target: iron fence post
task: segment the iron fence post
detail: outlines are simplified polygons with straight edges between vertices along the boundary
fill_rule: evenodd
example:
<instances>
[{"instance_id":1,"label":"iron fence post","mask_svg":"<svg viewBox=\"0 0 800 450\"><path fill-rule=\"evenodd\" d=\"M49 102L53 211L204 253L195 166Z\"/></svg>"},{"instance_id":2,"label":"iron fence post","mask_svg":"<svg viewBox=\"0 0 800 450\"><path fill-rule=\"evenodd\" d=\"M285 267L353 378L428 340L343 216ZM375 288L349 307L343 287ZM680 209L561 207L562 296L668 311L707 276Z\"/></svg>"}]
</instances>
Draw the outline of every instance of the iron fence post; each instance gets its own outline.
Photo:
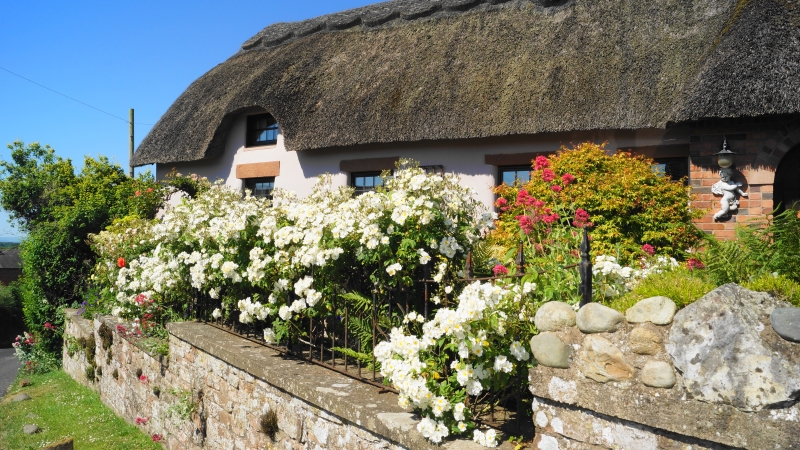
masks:
<instances>
[{"instance_id":1,"label":"iron fence post","mask_svg":"<svg viewBox=\"0 0 800 450\"><path fill-rule=\"evenodd\" d=\"M592 266L590 256L590 246L588 234L586 228L583 228L583 236L580 248L580 254L581 258L580 265L580 272L581 282L579 290L581 296L580 307L592 302Z\"/></svg>"}]
</instances>

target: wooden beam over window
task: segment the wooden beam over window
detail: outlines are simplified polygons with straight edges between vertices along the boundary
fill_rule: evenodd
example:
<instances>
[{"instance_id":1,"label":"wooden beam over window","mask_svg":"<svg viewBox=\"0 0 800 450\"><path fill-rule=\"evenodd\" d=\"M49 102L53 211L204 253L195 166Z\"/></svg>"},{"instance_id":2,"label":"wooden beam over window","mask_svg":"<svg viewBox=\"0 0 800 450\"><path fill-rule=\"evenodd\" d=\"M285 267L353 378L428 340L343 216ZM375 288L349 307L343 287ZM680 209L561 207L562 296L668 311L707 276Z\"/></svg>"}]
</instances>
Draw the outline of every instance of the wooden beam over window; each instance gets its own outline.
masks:
<instances>
[{"instance_id":1,"label":"wooden beam over window","mask_svg":"<svg viewBox=\"0 0 800 450\"><path fill-rule=\"evenodd\" d=\"M367 172L389 170L394 169L397 161L401 158L395 155L394 157L374 158L370 158L347 160L340 160L340 171L349 173L358 172Z\"/></svg>"},{"instance_id":2,"label":"wooden beam over window","mask_svg":"<svg viewBox=\"0 0 800 450\"><path fill-rule=\"evenodd\" d=\"M277 177L280 173L280 161L269 161L271 162L266 162L246 164L240 164L236 166L236 178L241 179L269 177Z\"/></svg>"}]
</instances>

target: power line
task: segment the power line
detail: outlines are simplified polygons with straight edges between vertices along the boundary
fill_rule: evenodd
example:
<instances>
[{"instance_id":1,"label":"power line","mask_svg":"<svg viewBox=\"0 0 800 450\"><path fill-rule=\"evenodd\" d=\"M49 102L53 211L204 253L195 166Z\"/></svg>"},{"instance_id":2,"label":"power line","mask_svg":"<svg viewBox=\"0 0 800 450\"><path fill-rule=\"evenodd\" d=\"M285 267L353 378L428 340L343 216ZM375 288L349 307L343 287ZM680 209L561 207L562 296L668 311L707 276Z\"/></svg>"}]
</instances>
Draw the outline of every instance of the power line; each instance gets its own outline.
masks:
<instances>
[{"instance_id":1,"label":"power line","mask_svg":"<svg viewBox=\"0 0 800 450\"><path fill-rule=\"evenodd\" d=\"M34 84L57 94L76 102L118 119L128 123L130 122L128 120L115 115L100 109L76 99L61 93L55 90L20 75L2 67L0 69ZM134 124L139 125L155 125L153 124L149 124L134 122Z\"/></svg>"}]
</instances>

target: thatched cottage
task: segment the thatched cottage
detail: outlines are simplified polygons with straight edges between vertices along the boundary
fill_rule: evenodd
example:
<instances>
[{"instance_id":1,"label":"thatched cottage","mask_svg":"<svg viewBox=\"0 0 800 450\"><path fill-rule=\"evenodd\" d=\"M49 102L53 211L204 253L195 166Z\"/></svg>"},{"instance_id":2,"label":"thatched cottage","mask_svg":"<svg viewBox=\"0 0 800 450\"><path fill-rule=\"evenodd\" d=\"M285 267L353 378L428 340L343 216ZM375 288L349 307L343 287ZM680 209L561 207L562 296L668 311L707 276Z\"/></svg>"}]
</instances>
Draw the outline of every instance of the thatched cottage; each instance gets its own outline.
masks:
<instances>
[{"instance_id":1,"label":"thatched cottage","mask_svg":"<svg viewBox=\"0 0 800 450\"><path fill-rule=\"evenodd\" d=\"M195 81L173 104L140 145L134 157L134 165L156 164L159 178L173 168L221 179L233 187L248 186L265 195L275 186L307 194L320 173L333 173L335 182L365 189L381 181L376 176L400 157L412 157L431 170L459 173L465 183L476 187L487 206L494 201L489 186L526 174L531 159L538 153L555 151L563 144L587 141L606 142L609 151L624 150L651 156L674 176L686 174L701 207L713 208L699 225L721 236L730 236L735 222L771 211L774 205L800 200L800 4L796 0L394 0L299 22L272 24L244 43L240 51ZM733 217L716 223L711 216L720 203L709 187L720 179L714 153L721 150L724 138L735 155L734 177L748 194Z\"/></svg>"}]
</instances>

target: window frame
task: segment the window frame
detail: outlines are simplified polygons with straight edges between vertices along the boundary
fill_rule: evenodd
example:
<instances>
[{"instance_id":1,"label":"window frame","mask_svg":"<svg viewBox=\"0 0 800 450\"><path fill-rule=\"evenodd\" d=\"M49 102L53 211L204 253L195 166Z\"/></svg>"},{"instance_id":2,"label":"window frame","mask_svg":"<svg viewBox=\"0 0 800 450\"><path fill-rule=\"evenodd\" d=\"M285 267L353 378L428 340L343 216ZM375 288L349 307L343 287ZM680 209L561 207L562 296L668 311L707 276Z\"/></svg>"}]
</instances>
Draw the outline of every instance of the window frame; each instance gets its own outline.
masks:
<instances>
[{"instance_id":1,"label":"window frame","mask_svg":"<svg viewBox=\"0 0 800 450\"><path fill-rule=\"evenodd\" d=\"M271 114L267 113L246 116L247 117L245 143L246 148L276 145L278 136L280 133L280 128L277 122ZM269 137L273 131L275 136L272 139L258 140L258 137L265 131ZM267 119L267 126L264 128L258 128L258 121L263 119Z\"/></svg>"},{"instance_id":2,"label":"window frame","mask_svg":"<svg viewBox=\"0 0 800 450\"><path fill-rule=\"evenodd\" d=\"M367 192L374 192L377 187L383 185L386 180L381 176L384 171L364 171L360 172L350 172L350 186L354 188L356 196L363 194ZM364 186L361 187L357 186L357 177L373 177L373 185L368 187ZM375 185L374 181L374 177L381 178L381 184ZM388 175L392 176L394 172L390 170Z\"/></svg>"},{"instance_id":3,"label":"window frame","mask_svg":"<svg viewBox=\"0 0 800 450\"><path fill-rule=\"evenodd\" d=\"M652 158L654 171L658 171L658 166L663 165L667 166L668 169L670 165L681 164L683 173L676 177L668 171L666 169L662 174L667 177L672 181L681 182L681 177L685 177L683 181L684 186L689 184L690 175L689 158L687 157L664 157L662 158ZM659 171L656 173L662 173Z\"/></svg>"},{"instance_id":4,"label":"window frame","mask_svg":"<svg viewBox=\"0 0 800 450\"><path fill-rule=\"evenodd\" d=\"M499 186L504 183L503 176L504 172L514 172L527 171L529 175L527 180L521 180L515 176L515 185L518 180L522 184L530 181L530 174L533 170L530 164L525 165L511 165L497 166L497 181L496 185Z\"/></svg>"},{"instance_id":5,"label":"window frame","mask_svg":"<svg viewBox=\"0 0 800 450\"><path fill-rule=\"evenodd\" d=\"M272 176L273 177L263 177L247 178L243 179L243 189L250 189L252 197L258 197L263 198L272 199L272 193L276 187L274 186L276 177ZM255 185L261 183L271 183L272 187L268 189L263 189L257 190ZM261 191L265 191L265 195L259 195L258 192Z\"/></svg>"}]
</instances>

